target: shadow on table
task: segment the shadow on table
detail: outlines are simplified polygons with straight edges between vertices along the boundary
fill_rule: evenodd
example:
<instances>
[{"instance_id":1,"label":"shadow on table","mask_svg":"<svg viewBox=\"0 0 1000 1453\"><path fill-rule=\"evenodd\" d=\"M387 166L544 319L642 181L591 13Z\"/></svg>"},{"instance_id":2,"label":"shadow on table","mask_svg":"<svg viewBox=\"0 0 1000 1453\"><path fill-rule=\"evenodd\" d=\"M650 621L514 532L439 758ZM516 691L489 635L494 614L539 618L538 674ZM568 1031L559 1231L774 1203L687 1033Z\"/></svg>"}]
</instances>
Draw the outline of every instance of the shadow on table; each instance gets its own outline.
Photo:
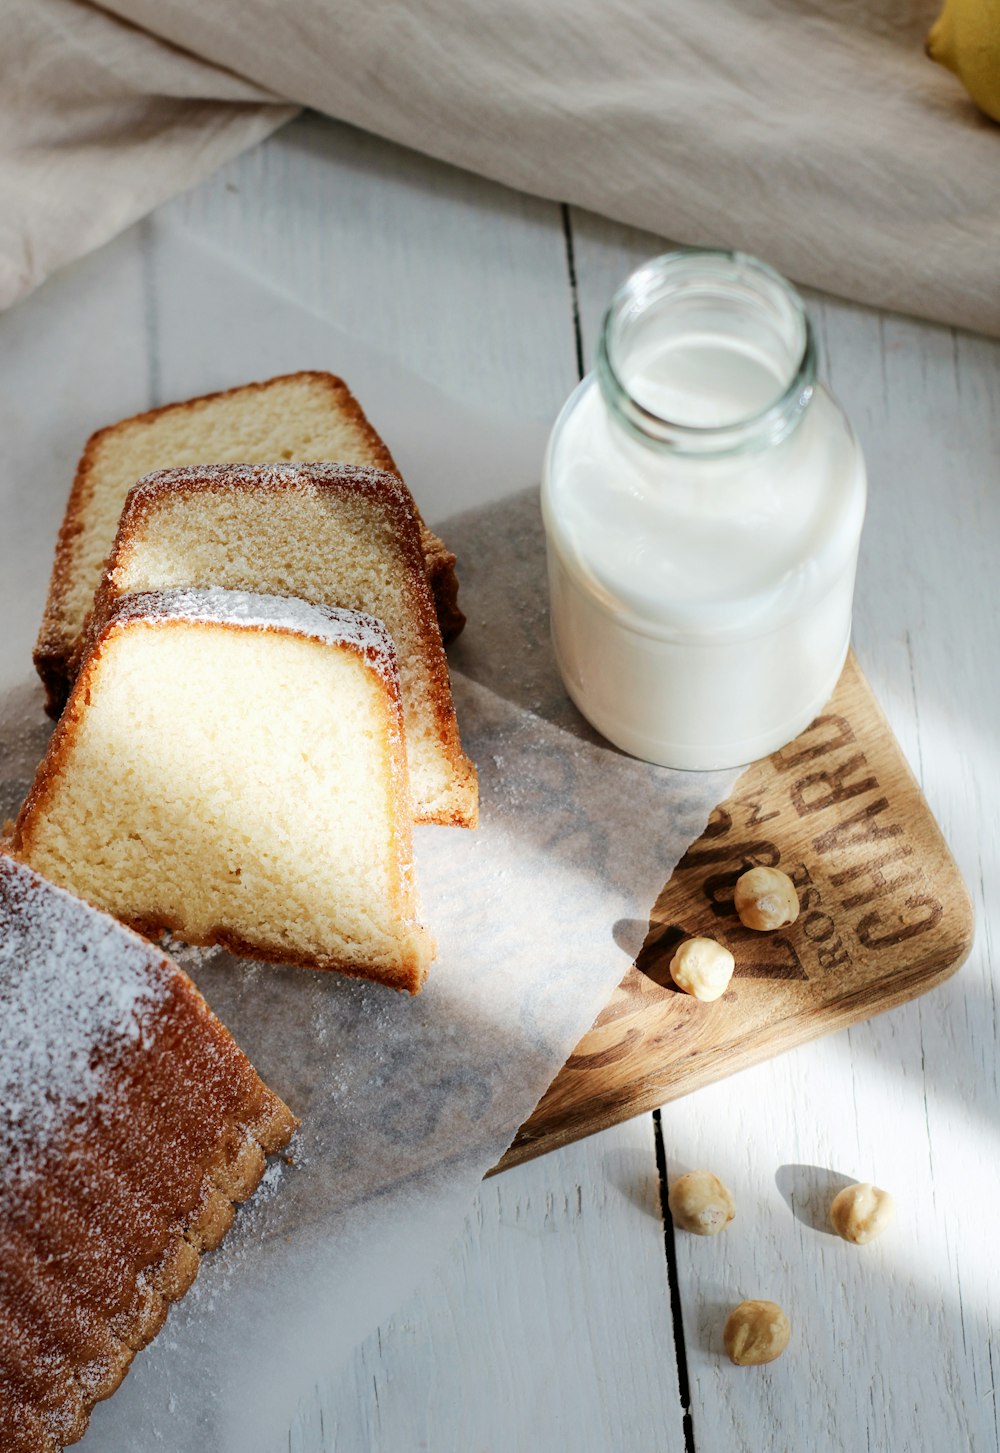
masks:
<instances>
[{"instance_id":1,"label":"shadow on table","mask_svg":"<svg viewBox=\"0 0 1000 1453\"><path fill-rule=\"evenodd\" d=\"M693 1317L687 1317L688 1333L698 1351L723 1361L727 1360L723 1339L723 1330L729 1315L741 1298L718 1281L707 1280L699 1292L697 1307Z\"/></svg>"},{"instance_id":2,"label":"shadow on table","mask_svg":"<svg viewBox=\"0 0 1000 1453\"><path fill-rule=\"evenodd\" d=\"M846 1186L853 1184L856 1178L824 1167L807 1164L788 1163L780 1166L775 1174L776 1186L795 1218L811 1229L836 1236L830 1221L830 1207L835 1196Z\"/></svg>"},{"instance_id":3,"label":"shadow on table","mask_svg":"<svg viewBox=\"0 0 1000 1453\"><path fill-rule=\"evenodd\" d=\"M567 696L554 658L550 635L545 543L538 488L532 487L504 500L450 518L440 528L449 547L457 554L461 603L470 616L465 631L449 649L450 664L472 680L614 758L631 761L591 728Z\"/></svg>"},{"instance_id":4,"label":"shadow on table","mask_svg":"<svg viewBox=\"0 0 1000 1453\"><path fill-rule=\"evenodd\" d=\"M44 714L44 692L38 679L32 675L10 691L0 704L0 827L15 817L32 783L38 765L45 752L55 724Z\"/></svg>"}]
</instances>

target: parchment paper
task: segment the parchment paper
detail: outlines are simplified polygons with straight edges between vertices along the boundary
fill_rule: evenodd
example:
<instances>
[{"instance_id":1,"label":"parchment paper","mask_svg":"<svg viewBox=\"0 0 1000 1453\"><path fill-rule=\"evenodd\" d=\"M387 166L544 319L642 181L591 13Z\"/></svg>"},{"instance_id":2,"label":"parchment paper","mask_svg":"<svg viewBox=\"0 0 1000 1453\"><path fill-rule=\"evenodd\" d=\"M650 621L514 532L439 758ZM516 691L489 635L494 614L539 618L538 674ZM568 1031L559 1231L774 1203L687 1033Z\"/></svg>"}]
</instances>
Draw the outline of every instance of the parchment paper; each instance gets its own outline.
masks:
<instances>
[{"instance_id":1,"label":"parchment paper","mask_svg":"<svg viewBox=\"0 0 1000 1453\"><path fill-rule=\"evenodd\" d=\"M478 831L418 828L417 863L425 919L439 939L439 954L424 992L415 999L333 975L251 964L220 952L177 950L212 1005L263 1074L303 1120L291 1165L273 1161L263 1186L113 1399L95 1411L82 1453L141 1453L160 1447L179 1453L278 1453L301 1396L407 1295L454 1240L483 1173L496 1162L641 946L655 894L737 774L679 774L637 763L609 747L582 722L561 688L549 648L542 536L536 486L544 426L480 417L173 232L157 232L145 255L145 366L137 372L132 269L136 240L129 237L65 275L0 322L0 541L4 606L14 625L0 645L2 810L10 813L27 785L48 734L29 654L73 462L90 429L151 403L293 368L326 367L345 375L393 449L428 519L438 524L449 506L470 505L440 526L458 556L468 627L452 651L453 681L463 740L480 771L482 824ZM106 322L87 342L87 367L80 368L80 327L99 317Z\"/></svg>"}]
</instances>

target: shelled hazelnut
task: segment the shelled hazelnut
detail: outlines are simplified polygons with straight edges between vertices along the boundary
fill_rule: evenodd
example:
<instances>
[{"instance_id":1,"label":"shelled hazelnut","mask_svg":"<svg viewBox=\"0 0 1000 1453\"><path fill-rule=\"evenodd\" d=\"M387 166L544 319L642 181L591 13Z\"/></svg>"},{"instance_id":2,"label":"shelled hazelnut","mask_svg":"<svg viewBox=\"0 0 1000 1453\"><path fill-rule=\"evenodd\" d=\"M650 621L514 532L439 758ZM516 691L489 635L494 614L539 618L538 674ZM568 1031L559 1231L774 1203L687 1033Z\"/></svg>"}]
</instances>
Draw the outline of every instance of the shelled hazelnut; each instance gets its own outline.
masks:
<instances>
[{"instance_id":1,"label":"shelled hazelnut","mask_svg":"<svg viewBox=\"0 0 1000 1453\"><path fill-rule=\"evenodd\" d=\"M668 1195L668 1205L674 1222L682 1229L701 1236L713 1236L721 1232L735 1216L735 1204L731 1193L721 1180L711 1172L702 1169L685 1173L672 1183Z\"/></svg>"},{"instance_id":2,"label":"shelled hazelnut","mask_svg":"<svg viewBox=\"0 0 1000 1453\"><path fill-rule=\"evenodd\" d=\"M704 937L695 937L682 942L670 961L669 970L674 983L685 992L702 1001L713 1001L721 997L727 988L734 972L735 962L733 955L715 940Z\"/></svg>"},{"instance_id":3,"label":"shelled hazelnut","mask_svg":"<svg viewBox=\"0 0 1000 1453\"><path fill-rule=\"evenodd\" d=\"M800 907L795 885L787 874L776 868L757 866L742 874L736 884L734 901L737 914L745 927L762 932L775 930L789 925L797 919Z\"/></svg>"},{"instance_id":4,"label":"shelled hazelnut","mask_svg":"<svg viewBox=\"0 0 1000 1453\"><path fill-rule=\"evenodd\" d=\"M887 1227L895 1214L895 1203L891 1194L869 1183L856 1183L843 1188L836 1196L831 1204L830 1218L835 1231L844 1239L855 1244L865 1244L880 1235Z\"/></svg>"},{"instance_id":5,"label":"shelled hazelnut","mask_svg":"<svg viewBox=\"0 0 1000 1453\"><path fill-rule=\"evenodd\" d=\"M787 1316L779 1305L770 1300L747 1300L738 1305L730 1314L724 1328L724 1345L732 1363L741 1366L765 1364L778 1358L787 1347L790 1336L790 1324Z\"/></svg>"}]
</instances>

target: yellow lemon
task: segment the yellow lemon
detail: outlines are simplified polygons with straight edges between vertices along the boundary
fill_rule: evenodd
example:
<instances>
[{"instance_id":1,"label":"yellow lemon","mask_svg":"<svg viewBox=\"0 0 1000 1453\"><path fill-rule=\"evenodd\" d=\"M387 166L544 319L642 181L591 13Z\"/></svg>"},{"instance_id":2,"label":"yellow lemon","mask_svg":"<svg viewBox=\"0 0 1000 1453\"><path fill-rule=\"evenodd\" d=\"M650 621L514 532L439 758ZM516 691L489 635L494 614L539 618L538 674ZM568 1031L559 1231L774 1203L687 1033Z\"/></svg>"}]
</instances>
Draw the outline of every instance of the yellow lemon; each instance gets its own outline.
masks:
<instances>
[{"instance_id":1,"label":"yellow lemon","mask_svg":"<svg viewBox=\"0 0 1000 1453\"><path fill-rule=\"evenodd\" d=\"M944 6L927 37L926 50L931 59L950 69L962 82L975 103L989 116L1000 122L1000 0L945 0Z\"/></svg>"}]
</instances>

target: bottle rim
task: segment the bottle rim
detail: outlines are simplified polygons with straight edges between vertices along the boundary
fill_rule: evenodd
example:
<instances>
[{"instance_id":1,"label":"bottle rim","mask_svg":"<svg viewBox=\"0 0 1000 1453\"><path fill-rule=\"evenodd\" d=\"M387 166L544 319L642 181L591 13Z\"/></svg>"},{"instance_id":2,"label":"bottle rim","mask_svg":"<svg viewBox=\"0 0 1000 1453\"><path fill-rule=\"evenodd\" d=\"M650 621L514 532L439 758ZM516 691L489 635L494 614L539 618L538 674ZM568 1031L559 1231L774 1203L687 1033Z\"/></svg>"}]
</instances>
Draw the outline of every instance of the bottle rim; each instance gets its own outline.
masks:
<instances>
[{"instance_id":1,"label":"bottle rim","mask_svg":"<svg viewBox=\"0 0 1000 1453\"><path fill-rule=\"evenodd\" d=\"M781 442L797 427L814 393L817 367L817 346L811 322L798 291L772 267L747 253L722 249L678 248L647 261L630 275L614 295L604 317L598 346L596 372L602 395L615 416L635 438L673 453L718 457L769 447ZM709 292L714 281L718 287L739 285L758 300L785 309L798 343L786 381L772 400L757 412L721 425L696 425L667 418L650 409L629 391L615 362L616 345L625 329L649 308L693 281Z\"/></svg>"}]
</instances>

